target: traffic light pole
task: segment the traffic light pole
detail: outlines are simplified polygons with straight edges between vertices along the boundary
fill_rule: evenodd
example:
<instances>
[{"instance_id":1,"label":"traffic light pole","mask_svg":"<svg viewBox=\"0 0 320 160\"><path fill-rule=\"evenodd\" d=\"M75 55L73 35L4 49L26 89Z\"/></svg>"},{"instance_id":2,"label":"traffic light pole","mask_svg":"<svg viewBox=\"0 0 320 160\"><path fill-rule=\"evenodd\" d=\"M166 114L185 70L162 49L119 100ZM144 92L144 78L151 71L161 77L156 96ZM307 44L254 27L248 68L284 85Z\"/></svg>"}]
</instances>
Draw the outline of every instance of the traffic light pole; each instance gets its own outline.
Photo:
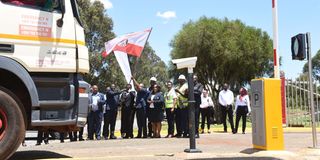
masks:
<instances>
[{"instance_id":1,"label":"traffic light pole","mask_svg":"<svg viewBox=\"0 0 320 160\"><path fill-rule=\"evenodd\" d=\"M311 37L309 32L308 31L306 35L307 41L307 45L308 63L308 67L309 85L310 90L309 94L311 107L311 111L312 127L313 144L313 148L317 148L317 137L316 126L315 117L314 100L313 86L312 69L312 64L311 47Z\"/></svg>"}]
</instances>

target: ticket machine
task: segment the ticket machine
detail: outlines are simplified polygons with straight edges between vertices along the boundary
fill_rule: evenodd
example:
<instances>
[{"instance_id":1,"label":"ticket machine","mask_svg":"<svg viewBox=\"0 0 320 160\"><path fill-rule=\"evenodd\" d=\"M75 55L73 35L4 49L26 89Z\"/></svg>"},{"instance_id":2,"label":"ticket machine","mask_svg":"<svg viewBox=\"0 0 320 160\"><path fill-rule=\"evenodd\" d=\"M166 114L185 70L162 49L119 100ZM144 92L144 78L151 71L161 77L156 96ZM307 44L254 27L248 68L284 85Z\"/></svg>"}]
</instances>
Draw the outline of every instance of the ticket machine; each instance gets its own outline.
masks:
<instances>
[{"instance_id":1,"label":"ticket machine","mask_svg":"<svg viewBox=\"0 0 320 160\"><path fill-rule=\"evenodd\" d=\"M269 150L283 150L284 148L282 121L281 95L281 80L274 78L262 78L260 79L255 79L251 81L251 88L252 90L251 95L252 117L252 137L253 147L258 149Z\"/></svg>"}]
</instances>

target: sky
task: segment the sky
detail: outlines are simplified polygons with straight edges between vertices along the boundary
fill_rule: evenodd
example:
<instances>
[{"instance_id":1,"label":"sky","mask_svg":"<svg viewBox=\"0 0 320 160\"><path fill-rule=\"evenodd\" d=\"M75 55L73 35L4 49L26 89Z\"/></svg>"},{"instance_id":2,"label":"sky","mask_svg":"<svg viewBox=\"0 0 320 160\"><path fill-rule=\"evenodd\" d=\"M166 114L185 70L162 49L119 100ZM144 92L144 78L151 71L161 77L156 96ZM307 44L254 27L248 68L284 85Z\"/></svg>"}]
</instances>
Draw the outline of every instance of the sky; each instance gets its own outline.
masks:
<instances>
[{"instance_id":1,"label":"sky","mask_svg":"<svg viewBox=\"0 0 320 160\"><path fill-rule=\"evenodd\" d=\"M239 19L247 25L262 29L268 33L271 38L273 38L272 7L272 0L100 0L105 6L107 15L112 18L114 25L113 30L116 35L121 35L132 32L139 31L152 27L153 29L148 41L159 57L168 64L171 59L170 55L171 49L169 44L176 34L181 30L183 25L191 20L196 22L201 16L212 17L222 19L227 18L231 20ZM311 32L311 49L313 57L320 48L320 0L278 0L278 27L279 31L278 36L278 52L282 59L282 65L279 69L284 71L287 78L296 78L302 71L302 67L308 61L299 61L291 59L291 37L299 33Z\"/></svg>"}]
</instances>

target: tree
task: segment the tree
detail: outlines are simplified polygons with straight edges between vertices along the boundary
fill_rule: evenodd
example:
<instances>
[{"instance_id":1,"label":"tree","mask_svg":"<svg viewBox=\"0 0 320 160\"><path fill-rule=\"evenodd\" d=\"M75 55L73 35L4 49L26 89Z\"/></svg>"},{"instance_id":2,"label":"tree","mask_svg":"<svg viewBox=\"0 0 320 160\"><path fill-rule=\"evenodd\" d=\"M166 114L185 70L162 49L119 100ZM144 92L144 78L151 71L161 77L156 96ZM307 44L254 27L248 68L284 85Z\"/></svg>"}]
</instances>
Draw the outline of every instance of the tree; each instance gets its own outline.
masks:
<instances>
[{"instance_id":1,"label":"tree","mask_svg":"<svg viewBox=\"0 0 320 160\"><path fill-rule=\"evenodd\" d=\"M182 29L175 36L169 45L173 48L171 54L172 59L196 56L198 57L195 73L199 76L199 81L211 88L214 96L217 96L218 91L222 88L221 84L228 82L233 90L240 88L240 86L250 83L251 79L262 76L272 75L273 67L272 59L273 55L272 42L268 34L254 27L247 26L239 20L230 21L226 18L222 20L214 18L201 17L198 21L190 21L183 25ZM174 68L170 64L170 75L175 72Z\"/></svg>"},{"instance_id":2,"label":"tree","mask_svg":"<svg viewBox=\"0 0 320 160\"><path fill-rule=\"evenodd\" d=\"M320 50L318 50L318 51L314 57L312 59L312 75L314 79L319 80L320 80ZM308 73L308 62L306 62L303 68L303 73Z\"/></svg>"},{"instance_id":3,"label":"tree","mask_svg":"<svg viewBox=\"0 0 320 160\"><path fill-rule=\"evenodd\" d=\"M85 76L86 81L91 84L97 84L102 92L105 90L107 86L114 84L121 88L125 87L126 82L122 72L113 53L105 58L101 57L101 54L104 49L104 43L114 38L115 34L112 32L113 26L113 22L111 18L107 14L105 9L103 5L100 1L95 1L92 3L88 0L78 0L81 15L81 19L85 32L86 40L86 44L89 50L90 73ZM136 77L139 82L143 82L145 85L149 84L149 78L153 76L157 77L159 81L163 81L167 80L167 76L166 72L167 68L165 64L155 53L151 46L147 43L140 58L133 57L129 56L129 60L133 75Z\"/></svg>"},{"instance_id":4,"label":"tree","mask_svg":"<svg viewBox=\"0 0 320 160\"><path fill-rule=\"evenodd\" d=\"M149 85L149 80L152 76L156 77L160 86L164 87L164 82L168 81L167 67L165 63L162 61L160 57L155 54L155 52L149 44L147 43L140 58L131 57L130 61L132 72L134 77L136 77L137 81L144 84L145 85Z\"/></svg>"},{"instance_id":5,"label":"tree","mask_svg":"<svg viewBox=\"0 0 320 160\"><path fill-rule=\"evenodd\" d=\"M88 47L89 51L90 72L84 77L87 82L91 84L97 84L102 91L106 82L107 76L106 77L107 72L104 71L105 63L112 60L112 57L107 60L102 60L101 53L104 47L104 42L105 42L111 39L116 35L112 32L113 26L113 22L111 18L106 14L106 11L103 5L100 1L95 1L92 3L88 0L78 0L80 14L80 18L85 32L85 36L86 46Z\"/></svg>"}]
</instances>

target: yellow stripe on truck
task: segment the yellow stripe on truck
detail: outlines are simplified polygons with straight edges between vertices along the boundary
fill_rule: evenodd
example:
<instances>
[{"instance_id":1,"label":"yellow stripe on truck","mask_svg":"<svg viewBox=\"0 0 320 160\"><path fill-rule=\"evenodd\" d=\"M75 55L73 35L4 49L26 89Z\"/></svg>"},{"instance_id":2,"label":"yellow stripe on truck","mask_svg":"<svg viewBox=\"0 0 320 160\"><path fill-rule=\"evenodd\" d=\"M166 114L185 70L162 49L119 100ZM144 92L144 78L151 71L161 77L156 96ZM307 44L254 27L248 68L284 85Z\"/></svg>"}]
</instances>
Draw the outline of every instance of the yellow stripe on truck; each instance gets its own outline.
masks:
<instances>
[{"instance_id":1,"label":"yellow stripe on truck","mask_svg":"<svg viewBox=\"0 0 320 160\"><path fill-rule=\"evenodd\" d=\"M47 37L41 37L29 36L17 35L5 34L1 34L0 32L0 38L9 39L23 40L34 41L41 41L52 42L61 43L76 44L76 41L78 45L83 45L84 47L85 43L86 42L81 41L77 41L70 39L53 38Z\"/></svg>"}]
</instances>

